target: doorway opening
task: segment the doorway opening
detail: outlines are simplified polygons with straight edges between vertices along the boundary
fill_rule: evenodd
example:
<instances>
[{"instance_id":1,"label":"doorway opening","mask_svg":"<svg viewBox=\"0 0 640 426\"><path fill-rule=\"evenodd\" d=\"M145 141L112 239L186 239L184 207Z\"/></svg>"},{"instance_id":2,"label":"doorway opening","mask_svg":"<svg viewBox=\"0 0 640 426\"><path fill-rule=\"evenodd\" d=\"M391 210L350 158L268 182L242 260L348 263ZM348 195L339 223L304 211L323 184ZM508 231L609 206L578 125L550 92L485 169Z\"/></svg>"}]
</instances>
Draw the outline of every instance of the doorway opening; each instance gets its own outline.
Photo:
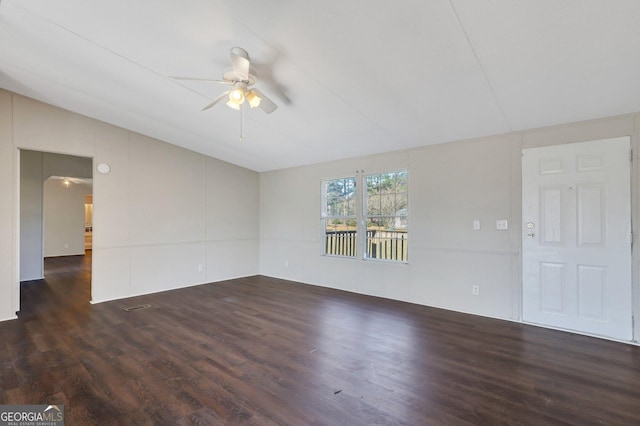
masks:
<instances>
[{"instance_id":1,"label":"doorway opening","mask_svg":"<svg viewBox=\"0 0 640 426\"><path fill-rule=\"evenodd\" d=\"M92 158L27 150L20 150L20 284L17 310L20 315L34 310L33 304L40 304L48 295L59 301L67 297L80 300L88 306L91 299L91 257L93 222L93 193ZM67 271L61 274L61 265L67 265ZM84 274L83 280L71 272Z\"/></svg>"}]
</instances>

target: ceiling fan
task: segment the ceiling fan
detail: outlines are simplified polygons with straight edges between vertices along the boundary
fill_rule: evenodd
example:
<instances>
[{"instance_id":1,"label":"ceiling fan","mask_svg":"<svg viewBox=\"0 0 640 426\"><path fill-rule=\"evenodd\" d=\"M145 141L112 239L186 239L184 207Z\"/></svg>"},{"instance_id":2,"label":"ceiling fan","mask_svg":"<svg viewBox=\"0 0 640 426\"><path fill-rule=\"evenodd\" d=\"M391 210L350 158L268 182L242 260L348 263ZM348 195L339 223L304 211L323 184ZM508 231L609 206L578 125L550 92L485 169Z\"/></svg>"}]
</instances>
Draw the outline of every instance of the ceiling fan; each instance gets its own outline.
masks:
<instances>
[{"instance_id":1,"label":"ceiling fan","mask_svg":"<svg viewBox=\"0 0 640 426\"><path fill-rule=\"evenodd\" d=\"M226 91L213 100L202 109L203 111L212 107L222 100L227 98L226 105L236 110L241 110L242 105L247 102L251 108L260 107L265 113L269 114L277 109L277 105L260 91L252 87L257 83L258 78L255 72L251 67L249 55L246 50L239 47L233 47L230 51L231 64L232 68L223 73L222 80L209 79L205 78L183 77L172 76L173 79L180 80L206 81L224 84L232 86L232 88Z\"/></svg>"}]
</instances>

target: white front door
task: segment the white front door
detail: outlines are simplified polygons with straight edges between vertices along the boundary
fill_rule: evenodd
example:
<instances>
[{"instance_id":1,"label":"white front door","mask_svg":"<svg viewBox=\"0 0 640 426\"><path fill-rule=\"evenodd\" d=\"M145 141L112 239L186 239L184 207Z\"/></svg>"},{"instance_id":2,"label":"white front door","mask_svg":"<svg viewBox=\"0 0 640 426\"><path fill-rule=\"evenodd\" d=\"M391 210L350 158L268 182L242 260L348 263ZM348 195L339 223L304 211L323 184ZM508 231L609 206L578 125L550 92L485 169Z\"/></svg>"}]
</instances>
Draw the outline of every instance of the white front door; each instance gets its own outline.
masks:
<instances>
[{"instance_id":1,"label":"white front door","mask_svg":"<svg viewBox=\"0 0 640 426\"><path fill-rule=\"evenodd\" d=\"M630 137L610 139L523 150L522 163L523 207L523 321L623 340L632 340L631 261L630 184Z\"/></svg>"}]
</instances>

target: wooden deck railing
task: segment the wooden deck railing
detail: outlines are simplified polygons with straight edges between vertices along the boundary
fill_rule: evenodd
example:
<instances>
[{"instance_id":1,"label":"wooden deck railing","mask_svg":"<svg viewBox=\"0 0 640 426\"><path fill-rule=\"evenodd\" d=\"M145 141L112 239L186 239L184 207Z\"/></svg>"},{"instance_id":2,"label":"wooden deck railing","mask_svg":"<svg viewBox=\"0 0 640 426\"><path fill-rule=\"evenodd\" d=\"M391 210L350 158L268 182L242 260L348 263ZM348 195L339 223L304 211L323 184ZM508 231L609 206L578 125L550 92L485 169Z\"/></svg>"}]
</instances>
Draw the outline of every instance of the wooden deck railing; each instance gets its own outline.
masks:
<instances>
[{"instance_id":1,"label":"wooden deck railing","mask_svg":"<svg viewBox=\"0 0 640 426\"><path fill-rule=\"evenodd\" d=\"M356 230L351 230L329 231L327 230L325 234L326 241L325 244L325 254L344 256L357 256Z\"/></svg>"},{"instance_id":2,"label":"wooden deck railing","mask_svg":"<svg viewBox=\"0 0 640 426\"><path fill-rule=\"evenodd\" d=\"M367 242L367 258L401 261L406 262L408 257L408 240L406 231L398 230L373 230L369 229L366 234ZM358 245L355 230L327 230L325 233L325 253L330 255L347 256L358 256Z\"/></svg>"}]
</instances>

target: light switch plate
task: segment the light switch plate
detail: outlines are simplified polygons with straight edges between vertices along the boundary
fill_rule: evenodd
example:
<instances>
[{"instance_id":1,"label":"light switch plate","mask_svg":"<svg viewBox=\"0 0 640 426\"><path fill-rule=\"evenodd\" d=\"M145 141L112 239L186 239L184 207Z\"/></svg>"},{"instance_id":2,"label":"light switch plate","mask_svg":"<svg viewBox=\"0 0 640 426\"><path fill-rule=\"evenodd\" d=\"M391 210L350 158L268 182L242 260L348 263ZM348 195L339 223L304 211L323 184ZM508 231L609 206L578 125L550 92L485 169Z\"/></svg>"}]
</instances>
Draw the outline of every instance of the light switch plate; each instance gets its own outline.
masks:
<instances>
[{"instance_id":1,"label":"light switch plate","mask_svg":"<svg viewBox=\"0 0 640 426\"><path fill-rule=\"evenodd\" d=\"M473 229L476 230L480 230L481 228L480 220L473 220Z\"/></svg>"},{"instance_id":2,"label":"light switch plate","mask_svg":"<svg viewBox=\"0 0 640 426\"><path fill-rule=\"evenodd\" d=\"M496 229L499 230L508 230L508 220L496 220Z\"/></svg>"}]
</instances>

